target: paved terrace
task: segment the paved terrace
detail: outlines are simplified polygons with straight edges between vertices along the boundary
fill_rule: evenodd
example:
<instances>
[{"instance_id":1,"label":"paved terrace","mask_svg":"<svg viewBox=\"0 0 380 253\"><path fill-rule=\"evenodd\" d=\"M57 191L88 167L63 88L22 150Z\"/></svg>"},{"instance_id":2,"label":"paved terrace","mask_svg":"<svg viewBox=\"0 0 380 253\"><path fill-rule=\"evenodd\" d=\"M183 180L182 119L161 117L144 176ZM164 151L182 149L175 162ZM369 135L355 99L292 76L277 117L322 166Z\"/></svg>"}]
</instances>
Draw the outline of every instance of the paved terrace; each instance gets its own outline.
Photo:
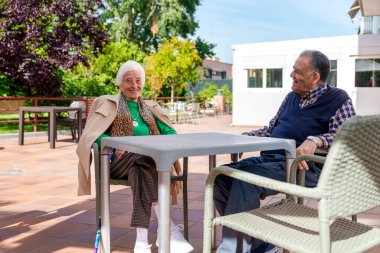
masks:
<instances>
[{"instance_id":1,"label":"paved terrace","mask_svg":"<svg viewBox=\"0 0 380 253\"><path fill-rule=\"evenodd\" d=\"M18 146L17 136L0 138L0 252L24 253L28 252L49 253L47 252L74 253L93 252L93 246L96 232L95 221L95 195L76 197L77 181L77 158L75 152L76 144L72 142L69 135L59 134L55 149L50 149L46 134L37 136L25 136L25 146ZM203 210L204 184L208 171L208 157L191 157L189 161L189 226L190 242L195 248L194 252L202 252ZM111 248L113 253L133 252L135 232L129 225L131 214L131 192L129 188L120 186L111 186ZM248 127L230 127L231 116L203 117L201 125L183 124L176 126L178 133L199 132L218 132L239 133L252 129ZM375 226L380 226L380 207L358 216L360 221ZM172 218L177 224L182 222L182 205L172 207ZM150 241L153 245L156 238L157 220L154 216L151 223L150 232ZM217 165L229 162L229 155L217 156ZM271 203L278 200L281 195L265 199L264 203ZM380 246L369 252L380 252ZM153 246L153 252L157 252L157 248ZM307 203L314 206L316 203Z\"/></svg>"}]
</instances>

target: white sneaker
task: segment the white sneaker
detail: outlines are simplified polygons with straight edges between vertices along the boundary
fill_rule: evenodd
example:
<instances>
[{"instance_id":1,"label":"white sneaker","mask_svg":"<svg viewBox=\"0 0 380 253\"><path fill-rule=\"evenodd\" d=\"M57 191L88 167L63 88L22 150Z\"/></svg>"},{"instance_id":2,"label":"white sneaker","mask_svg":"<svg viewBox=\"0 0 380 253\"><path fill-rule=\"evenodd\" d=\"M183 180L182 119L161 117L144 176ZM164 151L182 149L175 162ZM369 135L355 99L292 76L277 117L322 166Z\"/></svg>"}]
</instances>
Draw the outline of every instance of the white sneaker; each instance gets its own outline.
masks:
<instances>
[{"instance_id":1,"label":"white sneaker","mask_svg":"<svg viewBox=\"0 0 380 253\"><path fill-rule=\"evenodd\" d=\"M183 236L180 230L183 230L183 225L181 224L177 225L174 225L173 221L171 221L171 225L170 244L170 252L177 252L186 253L190 252L194 249L192 245L188 243L184 237ZM159 247L159 235L157 234L156 246Z\"/></svg>"},{"instance_id":2,"label":"white sneaker","mask_svg":"<svg viewBox=\"0 0 380 253\"><path fill-rule=\"evenodd\" d=\"M153 245L149 244L149 245L145 243L140 243L138 241L135 245L134 249L134 253L151 253L151 246Z\"/></svg>"}]
</instances>

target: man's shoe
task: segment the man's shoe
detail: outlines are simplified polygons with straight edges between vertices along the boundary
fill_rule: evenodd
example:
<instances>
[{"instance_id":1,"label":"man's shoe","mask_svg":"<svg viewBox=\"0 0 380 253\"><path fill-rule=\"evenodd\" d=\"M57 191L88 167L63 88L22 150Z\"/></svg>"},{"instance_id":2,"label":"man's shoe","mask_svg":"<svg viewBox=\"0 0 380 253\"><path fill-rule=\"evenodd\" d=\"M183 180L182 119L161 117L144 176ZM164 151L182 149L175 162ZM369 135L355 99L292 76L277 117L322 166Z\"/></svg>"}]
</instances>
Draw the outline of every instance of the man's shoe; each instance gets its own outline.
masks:
<instances>
[{"instance_id":1,"label":"man's shoe","mask_svg":"<svg viewBox=\"0 0 380 253\"><path fill-rule=\"evenodd\" d=\"M135 245L134 249L134 253L151 253L151 246L153 245L149 244L149 245L145 243L138 243L138 241Z\"/></svg>"},{"instance_id":2,"label":"man's shoe","mask_svg":"<svg viewBox=\"0 0 380 253\"><path fill-rule=\"evenodd\" d=\"M265 243L265 242L263 243L258 247L252 251L250 252L253 253L276 253L278 252L278 248L274 245L269 243Z\"/></svg>"},{"instance_id":3,"label":"man's shoe","mask_svg":"<svg viewBox=\"0 0 380 253\"><path fill-rule=\"evenodd\" d=\"M180 230L183 230L183 225L181 224L177 225L174 225L173 221L170 221L171 225L170 244L170 252L176 252L187 253L192 251L193 249L192 245L188 243L184 237L183 236ZM159 247L159 239L157 234L156 246Z\"/></svg>"}]
</instances>

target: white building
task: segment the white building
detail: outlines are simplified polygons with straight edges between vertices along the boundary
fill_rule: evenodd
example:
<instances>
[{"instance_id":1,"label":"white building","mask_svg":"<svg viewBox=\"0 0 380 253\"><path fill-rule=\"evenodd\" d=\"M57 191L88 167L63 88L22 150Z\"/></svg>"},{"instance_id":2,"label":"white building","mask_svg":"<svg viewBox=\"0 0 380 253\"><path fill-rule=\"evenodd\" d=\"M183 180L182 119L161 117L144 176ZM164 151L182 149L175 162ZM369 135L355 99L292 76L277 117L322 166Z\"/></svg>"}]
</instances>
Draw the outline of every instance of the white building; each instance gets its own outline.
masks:
<instances>
[{"instance_id":1,"label":"white building","mask_svg":"<svg viewBox=\"0 0 380 253\"><path fill-rule=\"evenodd\" d=\"M361 26L361 34L355 35L307 39L247 44L236 45L232 46L233 50L233 112L232 125L247 125L258 126L267 125L278 109L283 99L291 90L292 80L290 76L295 60L302 51L306 49L319 50L329 57L331 65L331 71L328 84L346 90L352 99L357 113L362 115L371 114L380 114L380 17L371 17L371 33L365 34L365 26Z\"/></svg>"}]
</instances>

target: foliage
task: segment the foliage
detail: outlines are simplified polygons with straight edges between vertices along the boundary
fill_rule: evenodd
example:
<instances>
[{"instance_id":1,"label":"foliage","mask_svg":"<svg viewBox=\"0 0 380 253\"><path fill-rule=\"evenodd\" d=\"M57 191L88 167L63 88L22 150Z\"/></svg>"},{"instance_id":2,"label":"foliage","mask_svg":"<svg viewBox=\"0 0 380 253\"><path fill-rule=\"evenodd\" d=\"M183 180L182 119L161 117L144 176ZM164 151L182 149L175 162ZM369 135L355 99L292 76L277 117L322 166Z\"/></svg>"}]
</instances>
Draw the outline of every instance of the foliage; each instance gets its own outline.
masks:
<instances>
[{"instance_id":1,"label":"foliage","mask_svg":"<svg viewBox=\"0 0 380 253\"><path fill-rule=\"evenodd\" d=\"M0 96L23 96L24 94L20 88L21 88L21 85L15 81L8 77L3 74L0 73Z\"/></svg>"},{"instance_id":2,"label":"foliage","mask_svg":"<svg viewBox=\"0 0 380 253\"><path fill-rule=\"evenodd\" d=\"M137 46L125 41L120 42L113 42L105 46L103 53L89 59L89 67L87 67L83 64L79 64L72 72L65 72L62 78L64 83L62 91L68 97L91 96L97 96L107 94L114 94L118 93L118 88L116 85L116 75L119 68L122 64L128 60L134 60L143 64L146 56Z\"/></svg>"},{"instance_id":3,"label":"foliage","mask_svg":"<svg viewBox=\"0 0 380 253\"><path fill-rule=\"evenodd\" d=\"M205 100L210 100L217 94L218 86L212 83L206 83L204 87L200 92L199 90L198 96L204 99Z\"/></svg>"},{"instance_id":4,"label":"foliage","mask_svg":"<svg viewBox=\"0 0 380 253\"><path fill-rule=\"evenodd\" d=\"M79 63L87 64L87 54L100 52L104 43L107 39L104 28L100 22L98 9L103 6L101 0L62 0L58 1L48 0L7 0L0 5L0 72L11 78L20 85L26 95L39 96L60 96L60 84L58 68L70 69Z\"/></svg>"},{"instance_id":5,"label":"foliage","mask_svg":"<svg viewBox=\"0 0 380 253\"><path fill-rule=\"evenodd\" d=\"M176 36L186 38L190 35L194 35L195 31L198 27L198 23L194 18L196 7L200 5L200 0L163 0L159 1L147 0L106 0L106 8L104 12L104 21L110 33L110 38L115 41L127 40L132 43L139 45L140 49L147 53L154 51L158 48L158 45L162 43L164 39L169 39Z\"/></svg>"},{"instance_id":6,"label":"foliage","mask_svg":"<svg viewBox=\"0 0 380 253\"><path fill-rule=\"evenodd\" d=\"M197 37L195 42L196 48L200 57L201 57L203 61L206 57L211 57L215 55L215 54L213 51L213 50L216 46L216 44L210 43L207 42L199 37Z\"/></svg>"},{"instance_id":7,"label":"foliage","mask_svg":"<svg viewBox=\"0 0 380 253\"><path fill-rule=\"evenodd\" d=\"M193 43L192 43L187 40L180 40L176 37L173 38L166 41L159 47L158 52L149 56L146 62L146 74L150 84L154 91L159 92L166 85L170 86L172 101L175 93L175 89L179 87L185 90L187 83L196 83L201 78L197 68L201 65L202 61L197 52Z\"/></svg>"},{"instance_id":8,"label":"foliage","mask_svg":"<svg viewBox=\"0 0 380 253\"><path fill-rule=\"evenodd\" d=\"M203 103L206 100L210 101L218 92L218 86L215 84L209 82L205 84L204 88L200 91L199 92L197 96L201 97L200 98L199 101ZM226 99L226 102L232 102L232 94L230 90L229 89L227 83L220 88L220 90L222 94Z\"/></svg>"},{"instance_id":9,"label":"foliage","mask_svg":"<svg viewBox=\"0 0 380 253\"><path fill-rule=\"evenodd\" d=\"M228 87L228 85L223 85L221 88L222 95L225 97L226 97L226 102L232 102L232 94Z\"/></svg>"},{"instance_id":10,"label":"foliage","mask_svg":"<svg viewBox=\"0 0 380 253\"><path fill-rule=\"evenodd\" d=\"M149 88L149 87L146 83L143 89L142 95L141 96L145 98L154 98L158 97L158 93Z\"/></svg>"}]
</instances>

